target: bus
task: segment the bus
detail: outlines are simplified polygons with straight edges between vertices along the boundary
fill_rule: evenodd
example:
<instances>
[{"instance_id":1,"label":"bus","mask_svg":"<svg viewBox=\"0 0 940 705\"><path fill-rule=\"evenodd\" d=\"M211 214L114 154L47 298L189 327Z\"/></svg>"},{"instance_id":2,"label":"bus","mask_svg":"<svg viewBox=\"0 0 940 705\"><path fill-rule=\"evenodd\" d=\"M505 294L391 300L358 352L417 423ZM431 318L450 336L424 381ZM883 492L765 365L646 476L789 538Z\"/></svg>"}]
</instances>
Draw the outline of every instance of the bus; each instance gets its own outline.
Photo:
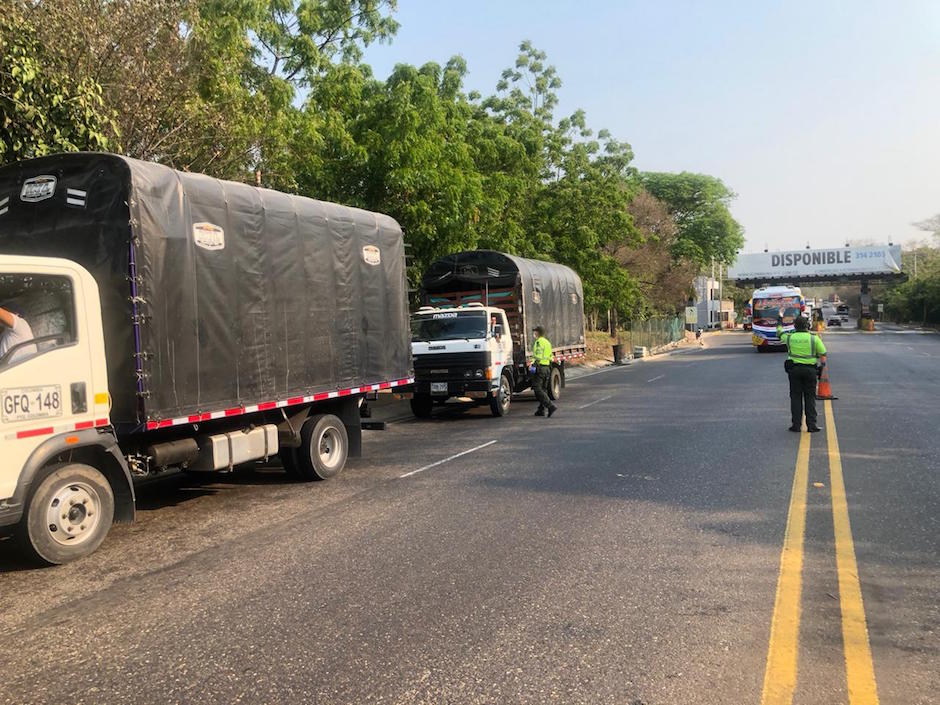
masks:
<instances>
[{"instance_id":1,"label":"bus","mask_svg":"<svg viewBox=\"0 0 940 705\"><path fill-rule=\"evenodd\" d=\"M779 314L783 309L783 331L793 331L796 316L802 316L805 309L805 300L800 289L792 286L769 286L755 290L751 299L752 313L752 343L758 353L775 349L785 349L785 345L778 338L776 330Z\"/></svg>"}]
</instances>

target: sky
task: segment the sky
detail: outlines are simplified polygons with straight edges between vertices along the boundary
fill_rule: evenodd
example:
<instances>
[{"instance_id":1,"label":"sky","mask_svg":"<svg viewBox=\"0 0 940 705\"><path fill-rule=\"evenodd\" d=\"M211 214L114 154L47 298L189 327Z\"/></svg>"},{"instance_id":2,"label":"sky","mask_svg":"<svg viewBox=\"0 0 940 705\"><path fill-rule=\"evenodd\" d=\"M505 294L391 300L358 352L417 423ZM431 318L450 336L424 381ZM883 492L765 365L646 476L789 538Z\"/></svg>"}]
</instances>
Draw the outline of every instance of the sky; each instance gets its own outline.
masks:
<instances>
[{"instance_id":1,"label":"sky","mask_svg":"<svg viewBox=\"0 0 940 705\"><path fill-rule=\"evenodd\" d=\"M400 0L396 18L402 26L390 44L368 46L364 59L382 79L399 63L446 62L452 55L462 55L470 68L465 87L491 95L502 70L514 63L520 41L528 39L547 54L563 81L556 118L583 108L594 131L604 128L633 147L637 169L655 171L690 171L716 175L738 194L731 211L745 229L745 252L795 248L922 240L928 236L911 225L940 211L940 0L774 2L752 1L502 0Z\"/></svg>"}]
</instances>

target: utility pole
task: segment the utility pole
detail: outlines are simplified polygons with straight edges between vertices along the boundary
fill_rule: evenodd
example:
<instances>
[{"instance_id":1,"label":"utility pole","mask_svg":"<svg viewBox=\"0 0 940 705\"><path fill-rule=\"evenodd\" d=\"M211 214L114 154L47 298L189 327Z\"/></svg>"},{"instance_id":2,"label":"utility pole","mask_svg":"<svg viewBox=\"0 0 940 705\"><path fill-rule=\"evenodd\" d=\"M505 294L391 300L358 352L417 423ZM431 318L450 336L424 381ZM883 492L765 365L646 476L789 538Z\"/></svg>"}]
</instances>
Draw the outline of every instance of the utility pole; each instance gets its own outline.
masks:
<instances>
[{"instance_id":1,"label":"utility pole","mask_svg":"<svg viewBox=\"0 0 940 705\"><path fill-rule=\"evenodd\" d=\"M723 263L719 262L719 292L718 309L719 331L722 327L723 295Z\"/></svg>"},{"instance_id":2,"label":"utility pole","mask_svg":"<svg viewBox=\"0 0 940 705\"><path fill-rule=\"evenodd\" d=\"M713 323L713 314L714 308L713 289L715 278L715 261L713 256L711 259L711 270L709 283L706 288L707 298L708 324Z\"/></svg>"}]
</instances>

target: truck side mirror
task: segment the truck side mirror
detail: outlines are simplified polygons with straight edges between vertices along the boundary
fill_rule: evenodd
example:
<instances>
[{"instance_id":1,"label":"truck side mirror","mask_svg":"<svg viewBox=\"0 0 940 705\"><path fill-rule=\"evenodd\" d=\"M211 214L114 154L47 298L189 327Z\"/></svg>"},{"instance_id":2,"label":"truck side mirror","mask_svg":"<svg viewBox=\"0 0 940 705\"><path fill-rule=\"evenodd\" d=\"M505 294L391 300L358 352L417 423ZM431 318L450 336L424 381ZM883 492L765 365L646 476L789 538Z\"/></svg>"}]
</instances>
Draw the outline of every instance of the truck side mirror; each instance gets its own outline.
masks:
<instances>
[{"instance_id":1,"label":"truck side mirror","mask_svg":"<svg viewBox=\"0 0 940 705\"><path fill-rule=\"evenodd\" d=\"M502 336L503 332L503 328L501 324L497 324L493 326L493 333L494 337L498 339Z\"/></svg>"}]
</instances>

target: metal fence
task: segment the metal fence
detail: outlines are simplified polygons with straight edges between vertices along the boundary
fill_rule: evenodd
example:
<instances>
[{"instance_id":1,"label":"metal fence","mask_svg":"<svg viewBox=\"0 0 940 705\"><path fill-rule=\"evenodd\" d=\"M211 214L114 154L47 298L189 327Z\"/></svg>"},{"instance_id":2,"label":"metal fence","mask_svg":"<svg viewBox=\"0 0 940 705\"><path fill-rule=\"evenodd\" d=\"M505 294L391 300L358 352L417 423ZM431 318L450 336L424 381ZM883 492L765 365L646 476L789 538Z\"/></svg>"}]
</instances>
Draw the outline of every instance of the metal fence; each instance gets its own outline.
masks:
<instances>
[{"instance_id":1,"label":"metal fence","mask_svg":"<svg viewBox=\"0 0 940 705\"><path fill-rule=\"evenodd\" d=\"M669 318L629 321L624 330L618 332L618 342L626 354L632 353L635 346L642 346L651 349L682 340L685 334L683 321L681 317Z\"/></svg>"}]
</instances>

